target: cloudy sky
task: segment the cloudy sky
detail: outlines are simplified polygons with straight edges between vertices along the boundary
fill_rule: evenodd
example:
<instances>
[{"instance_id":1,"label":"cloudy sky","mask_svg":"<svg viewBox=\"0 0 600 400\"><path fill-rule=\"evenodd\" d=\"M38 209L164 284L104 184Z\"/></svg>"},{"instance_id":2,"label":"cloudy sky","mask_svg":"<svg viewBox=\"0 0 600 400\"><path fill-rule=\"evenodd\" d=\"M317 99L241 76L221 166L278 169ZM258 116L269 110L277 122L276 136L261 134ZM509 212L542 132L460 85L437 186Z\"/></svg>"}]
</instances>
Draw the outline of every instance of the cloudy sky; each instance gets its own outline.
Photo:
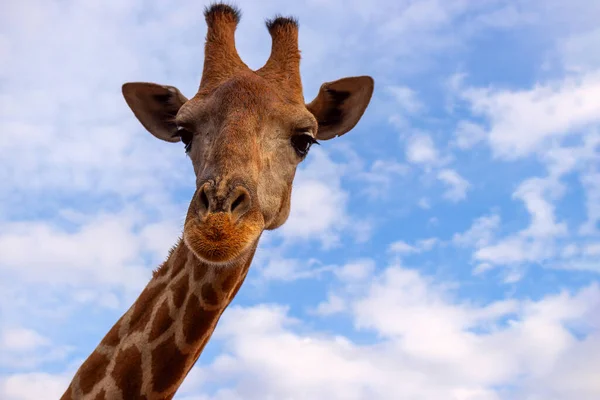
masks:
<instances>
[{"instance_id":1,"label":"cloudy sky","mask_svg":"<svg viewBox=\"0 0 600 400\"><path fill-rule=\"evenodd\" d=\"M312 149L295 180L291 216L285 227L265 235L245 285L223 317L208 347L177 395L182 400L288 399L535 400L600 399L600 170L600 3L587 0L303 0L292 2L238 0L244 14L236 36L240 55L252 67L259 68L269 55L270 39L262 21L278 13L299 17L305 97L310 102L322 82L353 75L372 75L377 83L372 103L358 126L347 135ZM9 400L58 399L82 361L137 296L180 233L195 179L182 145L160 142L144 130L121 98L120 86L126 81L150 81L177 86L187 97L194 94L200 79L205 24L202 15L205 1L120 1L4 1L0 6L0 323L0 399Z\"/></svg>"}]
</instances>

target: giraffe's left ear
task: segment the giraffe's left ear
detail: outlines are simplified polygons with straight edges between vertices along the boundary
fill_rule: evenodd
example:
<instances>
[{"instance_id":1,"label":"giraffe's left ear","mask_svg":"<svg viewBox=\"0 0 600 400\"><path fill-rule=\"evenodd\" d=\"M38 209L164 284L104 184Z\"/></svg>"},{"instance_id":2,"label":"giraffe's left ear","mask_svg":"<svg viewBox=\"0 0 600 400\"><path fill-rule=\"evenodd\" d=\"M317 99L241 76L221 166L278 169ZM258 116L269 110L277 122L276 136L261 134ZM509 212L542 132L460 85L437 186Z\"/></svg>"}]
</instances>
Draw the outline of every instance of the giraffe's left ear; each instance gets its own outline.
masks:
<instances>
[{"instance_id":1,"label":"giraffe's left ear","mask_svg":"<svg viewBox=\"0 0 600 400\"><path fill-rule=\"evenodd\" d=\"M188 100L176 87L143 82L125 83L122 87L122 93L127 103L137 118L145 128L157 138L170 142L178 142L180 139L175 122L175 117L180 108Z\"/></svg>"},{"instance_id":2,"label":"giraffe's left ear","mask_svg":"<svg viewBox=\"0 0 600 400\"><path fill-rule=\"evenodd\" d=\"M369 76L361 76L357 77L350 77L331 82L324 83L321 87L317 97L310 103L306 105L307 109L314 115L318 122L318 128L317 139L322 140L327 140L344 134L352 129L358 122L369 104L374 88L374 80Z\"/></svg>"}]
</instances>

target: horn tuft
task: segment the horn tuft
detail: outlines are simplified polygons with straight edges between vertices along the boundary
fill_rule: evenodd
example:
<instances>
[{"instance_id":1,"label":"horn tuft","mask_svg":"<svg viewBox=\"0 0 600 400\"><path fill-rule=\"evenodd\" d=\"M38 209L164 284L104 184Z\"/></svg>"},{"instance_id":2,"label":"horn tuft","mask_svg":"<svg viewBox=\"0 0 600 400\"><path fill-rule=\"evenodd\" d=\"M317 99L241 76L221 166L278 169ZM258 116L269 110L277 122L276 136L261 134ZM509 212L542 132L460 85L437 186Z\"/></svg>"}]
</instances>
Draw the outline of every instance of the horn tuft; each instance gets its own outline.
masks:
<instances>
[{"instance_id":1,"label":"horn tuft","mask_svg":"<svg viewBox=\"0 0 600 400\"><path fill-rule=\"evenodd\" d=\"M299 26L297 18L293 17L285 17L278 15L274 18L266 21L266 25L269 33L273 34L274 31L280 28L290 28L298 29Z\"/></svg>"},{"instance_id":2,"label":"horn tuft","mask_svg":"<svg viewBox=\"0 0 600 400\"><path fill-rule=\"evenodd\" d=\"M204 15L207 22L209 25L216 18L226 18L231 20L229 21L236 24L239 23L241 17L241 13L240 9L234 6L223 3L215 3L208 6L206 6L204 10Z\"/></svg>"}]
</instances>

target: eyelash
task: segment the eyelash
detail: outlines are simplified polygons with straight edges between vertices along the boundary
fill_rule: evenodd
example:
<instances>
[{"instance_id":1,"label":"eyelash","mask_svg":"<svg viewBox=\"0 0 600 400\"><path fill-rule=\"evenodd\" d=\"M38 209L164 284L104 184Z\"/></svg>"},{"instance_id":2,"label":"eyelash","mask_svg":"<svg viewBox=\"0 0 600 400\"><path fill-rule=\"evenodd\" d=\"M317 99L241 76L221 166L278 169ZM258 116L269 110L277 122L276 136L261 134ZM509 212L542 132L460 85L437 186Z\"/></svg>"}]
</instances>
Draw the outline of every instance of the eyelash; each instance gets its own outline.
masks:
<instances>
[{"instance_id":1,"label":"eyelash","mask_svg":"<svg viewBox=\"0 0 600 400\"><path fill-rule=\"evenodd\" d=\"M303 131L299 131L291 137L290 142L296 153L300 158L304 158L308 153L312 145L315 144L320 145L320 143L311 135L305 130L301 130Z\"/></svg>"},{"instance_id":2,"label":"eyelash","mask_svg":"<svg viewBox=\"0 0 600 400\"><path fill-rule=\"evenodd\" d=\"M185 146L185 150L186 154L190 152L193 140L193 133L184 128L178 127L177 132L181 140L184 144Z\"/></svg>"}]
</instances>

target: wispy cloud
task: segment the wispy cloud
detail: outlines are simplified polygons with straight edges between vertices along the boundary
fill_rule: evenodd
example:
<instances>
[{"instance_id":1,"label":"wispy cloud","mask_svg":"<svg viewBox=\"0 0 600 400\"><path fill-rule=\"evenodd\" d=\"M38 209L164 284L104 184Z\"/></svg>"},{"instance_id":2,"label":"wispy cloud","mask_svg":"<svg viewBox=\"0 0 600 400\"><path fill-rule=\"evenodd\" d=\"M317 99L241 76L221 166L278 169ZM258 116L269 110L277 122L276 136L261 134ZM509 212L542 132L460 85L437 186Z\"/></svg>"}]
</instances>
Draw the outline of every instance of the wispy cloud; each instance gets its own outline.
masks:
<instances>
[{"instance_id":1,"label":"wispy cloud","mask_svg":"<svg viewBox=\"0 0 600 400\"><path fill-rule=\"evenodd\" d=\"M398 266L390 266L379 274L353 283L353 294L357 282L364 286L361 295L331 294L327 302L319 306L322 311L344 311L357 328L375 333L385 339L376 346L358 343L346 336L323 335L300 329L299 321L290 317L287 309L273 305L261 305L249 308L235 308L226 316L218 338L230 350L210 364L201 365L203 373L211 379L228 380L233 376L239 384L233 391L239 396L258 399L270 393L280 396L343 397L359 399L371 395L384 399L407 395L419 399L455 397L497 399L505 395L516 398L539 395L562 396L568 394L587 398L594 393L592 376L582 376L562 368L562 362L568 360L584 370L594 367L594 358L583 356L581 350L589 346L596 339L578 340L568 329L570 323L584 323L600 301L600 292L597 286L591 286L574 293L556 293L535 301L501 301L480 305L455 302L449 292L426 276ZM564 379L542 385L535 384L563 372ZM508 393L496 388L509 384L512 388ZM217 391L212 398L223 398L223 393ZM432 374L436 376L435 383L426 377ZM511 384L517 376L521 377L516 385ZM277 345L277 353L268 351Z\"/></svg>"}]
</instances>

